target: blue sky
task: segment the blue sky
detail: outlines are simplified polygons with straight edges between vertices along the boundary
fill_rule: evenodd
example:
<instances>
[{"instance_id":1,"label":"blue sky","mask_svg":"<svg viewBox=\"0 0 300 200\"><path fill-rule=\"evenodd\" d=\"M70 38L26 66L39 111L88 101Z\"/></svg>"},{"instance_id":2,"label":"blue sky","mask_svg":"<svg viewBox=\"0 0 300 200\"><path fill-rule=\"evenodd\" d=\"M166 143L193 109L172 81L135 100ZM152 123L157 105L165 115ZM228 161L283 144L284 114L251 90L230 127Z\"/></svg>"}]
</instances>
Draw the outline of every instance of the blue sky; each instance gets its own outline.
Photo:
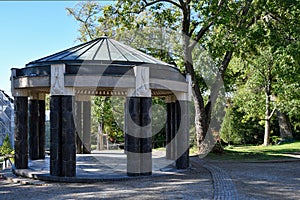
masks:
<instances>
[{"instance_id":1,"label":"blue sky","mask_svg":"<svg viewBox=\"0 0 300 200\"><path fill-rule=\"evenodd\" d=\"M67 15L65 7L74 7L79 1L0 1L0 70L0 89L10 94L10 68L23 68L29 62L71 47L79 43L76 39L79 35L78 30L79 25L72 17ZM99 1L103 4L105 2Z\"/></svg>"}]
</instances>

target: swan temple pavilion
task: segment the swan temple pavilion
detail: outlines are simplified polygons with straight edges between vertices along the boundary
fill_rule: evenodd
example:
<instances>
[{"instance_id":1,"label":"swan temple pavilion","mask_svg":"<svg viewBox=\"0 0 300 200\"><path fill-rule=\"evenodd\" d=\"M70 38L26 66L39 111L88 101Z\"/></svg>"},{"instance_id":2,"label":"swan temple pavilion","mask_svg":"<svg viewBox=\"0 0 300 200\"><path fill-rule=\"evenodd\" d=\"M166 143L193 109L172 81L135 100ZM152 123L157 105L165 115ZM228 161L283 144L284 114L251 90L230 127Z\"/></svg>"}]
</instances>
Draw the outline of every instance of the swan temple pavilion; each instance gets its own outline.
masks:
<instances>
[{"instance_id":1,"label":"swan temple pavilion","mask_svg":"<svg viewBox=\"0 0 300 200\"><path fill-rule=\"evenodd\" d=\"M177 169L185 169L189 167L189 106L191 99L191 81L190 76L181 74L177 68L105 36L82 44L29 63L22 69L13 68L11 72L12 92L14 97L15 111L15 169L28 169L28 160L45 159L45 95L50 93L50 175L62 177L76 177L76 148L80 148L77 141L81 134L83 153L91 153L91 96L121 96L125 98L124 112L125 151L127 159L127 176L146 176L152 174L152 134L151 117L152 97L162 97L166 102L167 108L166 131L166 158L173 160Z\"/></svg>"}]
</instances>

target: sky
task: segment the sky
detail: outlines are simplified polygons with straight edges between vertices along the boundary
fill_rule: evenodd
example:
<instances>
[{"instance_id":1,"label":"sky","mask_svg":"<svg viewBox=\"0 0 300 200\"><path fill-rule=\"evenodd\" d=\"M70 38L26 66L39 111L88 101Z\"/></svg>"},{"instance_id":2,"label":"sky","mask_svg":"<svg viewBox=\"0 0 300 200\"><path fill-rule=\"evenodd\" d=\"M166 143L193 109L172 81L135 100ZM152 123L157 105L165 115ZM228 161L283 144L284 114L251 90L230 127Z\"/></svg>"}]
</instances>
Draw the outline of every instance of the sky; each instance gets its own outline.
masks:
<instances>
[{"instance_id":1,"label":"sky","mask_svg":"<svg viewBox=\"0 0 300 200\"><path fill-rule=\"evenodd\" d=\"M23 68L29 62L52 54L76 45L80 43L76 39L79 35L78 29L79 25L72 16L67 15L66 7L72 8L80 1L0 1L0 89L11 95L10 88L10 68ZM103 1L98 1L102 4L106 3Z\"/></svg>"}]
</instances>

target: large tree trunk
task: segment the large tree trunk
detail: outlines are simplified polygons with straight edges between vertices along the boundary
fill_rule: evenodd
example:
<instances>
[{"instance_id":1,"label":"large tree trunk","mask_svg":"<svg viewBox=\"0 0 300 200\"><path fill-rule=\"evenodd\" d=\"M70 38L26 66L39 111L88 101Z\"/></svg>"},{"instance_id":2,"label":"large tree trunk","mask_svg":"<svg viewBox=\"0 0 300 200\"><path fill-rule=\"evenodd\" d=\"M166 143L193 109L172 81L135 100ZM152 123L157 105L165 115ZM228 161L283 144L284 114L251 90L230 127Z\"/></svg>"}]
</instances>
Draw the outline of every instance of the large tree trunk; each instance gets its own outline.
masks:
<instances>
[{"instance_id":1,"label":"large tree trunk","mask_svg":"<svg viewBox=\"0 0 300 200\"><path fill-rule=\"evenodd\" d=\"M270 143L269 139L270 135L270 121L273 114L275 110L271 113L270 109L271 97L272 86L271 85L272 80L271 69L271 64L269 64L267 69L267 73L265 89L266 102L265 107L265 126L264 141L263 145L266 146L268 146Z\"/></svg>"},{"instance_id":2,"label":"large tree trunk","mask_svg":"<svg viewBox=\"0 0 300 200\"><path fill-rule=\"evenodd\" d=\"M270 95L268 94L266 94L266 104L265 119L265 126L264 141L263 145L266 146L270 145L269 144L270 130Z\"/></svg>"},{"instance_id":3,"label":"large tree trunk","mask_svg":"<svg viewBox=\"0 0 300 200\"><path fill-rule=\"evenodd\" d=\"M97 151L104 150L103 137L103 128L104 126L102 121L101 124L100 122L98 126L97 141Z\"/></svg>"},{"instance_id":4,"label":"large tree trunk","mask_svg":"<svg viewBox=\"0 0 300 200\"><path fill-rule=\"evenodd\" d=\"M195 112L195 119L196 139L196 143L199 153L206 153L212 148L214 144L214 139L212 135L208 137L205 143L204 141L207 135L209 128L211 120L212 110L215 104L219 94L219 92L223 84L224 75L232 57L233 51L228 51L225 55L222 63L219 69L219 72L215 79L215 84L211 87L212 89L208 102L205 104L196 76L193 65L192 60L192 52L193 51L189 50L185 52L186 63L185 61L185 68L187 72L191 75L192 81L193 98L194 102Z\"/></svg>"},{"instance_id":5,"label":"large tree trunk","mask_svg":"<svg viewBox=\"0 0 300 200\"><path fill-rule=\"evenodd\" d=\"M282 140L292 139L293 138L291 124L288 117L285 113L283 113L278 110L277 111L276 113L277 115L280 131L280 136Z\"/></svg>"}]
</instances>

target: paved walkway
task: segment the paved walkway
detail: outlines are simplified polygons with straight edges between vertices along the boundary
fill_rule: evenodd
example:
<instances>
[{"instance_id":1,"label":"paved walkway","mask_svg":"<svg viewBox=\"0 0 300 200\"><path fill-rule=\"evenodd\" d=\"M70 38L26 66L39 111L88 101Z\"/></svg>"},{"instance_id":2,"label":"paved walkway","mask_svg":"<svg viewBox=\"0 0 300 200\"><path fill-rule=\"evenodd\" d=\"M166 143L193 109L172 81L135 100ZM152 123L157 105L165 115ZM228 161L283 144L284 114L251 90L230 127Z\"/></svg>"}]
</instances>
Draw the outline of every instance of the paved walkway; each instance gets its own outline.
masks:
<instances>
[{"instance_id":1,"label":"paved walkway","mask_svg":"<svg viewBox=\"0 0 300 200\"><path fill-rule=\"evenodd\" d=\"M184 171L175 171L163 157L164 152L154 152L154 172L155 176L148 177L141 179L106 179L106 182L91 183L87 184L77 183L58 183L42 181L28 181L28 179L18 179L15 177L9 178L10 182L4 179L0 180L0 197L4 199L39 199L146 199L240 199L244 200L251 199L300 199L300 162L263 162L253 163L222 161L202 160L196 157L191 158L192 167L188 170ZM78 156L78 174L92 177L103 176L111 177L116 176L116 172L118 177L125 176L124 164L124 155L119 152L113 152L116 154L111 156L111 152L106 152L103 156L98 153L87 156ZM7 177L14 176L10 173L6 173ZM47 167L45 167L43 172L47 172ZM107 165L108 161L114 164Z\"/></svg>"}]
</instances>

